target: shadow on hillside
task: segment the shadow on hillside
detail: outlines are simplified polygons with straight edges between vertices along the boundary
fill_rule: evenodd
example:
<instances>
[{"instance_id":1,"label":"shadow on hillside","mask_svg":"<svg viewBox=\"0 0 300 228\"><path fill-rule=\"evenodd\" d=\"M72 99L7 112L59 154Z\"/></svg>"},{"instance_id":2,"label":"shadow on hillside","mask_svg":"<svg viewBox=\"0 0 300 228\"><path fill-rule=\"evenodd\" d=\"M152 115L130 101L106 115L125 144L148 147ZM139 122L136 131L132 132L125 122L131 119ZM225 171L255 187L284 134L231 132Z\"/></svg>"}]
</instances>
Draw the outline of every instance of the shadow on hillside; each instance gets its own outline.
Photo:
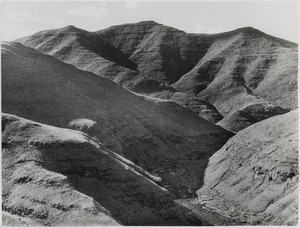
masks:
<instances>
[{"instance_id":1,"label":"shadow on hillside","mask_svg":"<svg viewBox=\"0 0 300 228\"><path fill-rule=\"evenodd\" d=\"M139 173L137 176L127 175L126 171L115 167L113 160L107 160L99 150L99 154L89 147L78 148L71 145L69 149L61 148L54 150L50 148L43 148L43 154L50 159L57 165L44 167L52 171L60 173L68 177L69 183L78 191L86 195L91 197L102 206L107 209L115 220L124 225L175 225L179 226L184 225L203 225L201 218L186 208L173 202L174 198L190 198L195 197L195 191L199 189L203 184L204 173L208 163L210 155L199 152L194 152L186 155L184 159L178 160L176 158L165 160L165 166L162 166L164 171L159 173L163 180L159 185L169 190L171 194L162 193L160 188L155 186L153 182L141 178ZM69 157L68 160L57 158L55 154L65 157ZM66 156L60 155L67 152Z\"/></svg>"},{"instance_id":2,"label":"shadow on hillside","mask_svg":"<svg viewBox=\"0 0 300 228\"><path fill-rule=\"evenodd\" d=\"M116 162L104 153L100 151L95 151L94 147L88 144L80 145L65 144L53 150L50 145L40 145L39 149L43 151L43 155L48 164L44 164L43 167L54 172L60 173L66 176L71 186L78 191L92 198L101 205L95 204L98 210L103 212L101 206L108 210L113 218L121 224L126 225L183 225L202 225L202 221L188 209L174 203L172 197L151 181L140 174L128 171L126 167L122 167Z\"/></svg>"}]
</instances>

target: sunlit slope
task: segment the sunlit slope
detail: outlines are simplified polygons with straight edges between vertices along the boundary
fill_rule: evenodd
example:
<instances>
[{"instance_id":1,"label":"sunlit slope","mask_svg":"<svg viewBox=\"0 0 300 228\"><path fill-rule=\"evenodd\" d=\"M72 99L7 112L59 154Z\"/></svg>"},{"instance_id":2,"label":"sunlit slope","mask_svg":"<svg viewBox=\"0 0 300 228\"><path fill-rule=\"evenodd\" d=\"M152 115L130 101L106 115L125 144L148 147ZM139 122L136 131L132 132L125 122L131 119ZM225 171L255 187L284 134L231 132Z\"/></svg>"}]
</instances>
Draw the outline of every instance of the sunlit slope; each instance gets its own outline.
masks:
<instances>
[{"instance_id":1,"label":"sunlit slope","mask_svg":"<svg viewBox=\"0 0 300 228\"><path fill-rule=\"evenodd\" d=\"M296 225L298 220L298 183L299 179L298 160L298 109L286 114L270 118L270 119L255 124L240 132L229 140L223 147L210 158L208 166L205 172L204 186L197 192L198 196L197 204L203 204L218 211L222 214L233 217L252 225Z\"/></svg>"}]
</instances>

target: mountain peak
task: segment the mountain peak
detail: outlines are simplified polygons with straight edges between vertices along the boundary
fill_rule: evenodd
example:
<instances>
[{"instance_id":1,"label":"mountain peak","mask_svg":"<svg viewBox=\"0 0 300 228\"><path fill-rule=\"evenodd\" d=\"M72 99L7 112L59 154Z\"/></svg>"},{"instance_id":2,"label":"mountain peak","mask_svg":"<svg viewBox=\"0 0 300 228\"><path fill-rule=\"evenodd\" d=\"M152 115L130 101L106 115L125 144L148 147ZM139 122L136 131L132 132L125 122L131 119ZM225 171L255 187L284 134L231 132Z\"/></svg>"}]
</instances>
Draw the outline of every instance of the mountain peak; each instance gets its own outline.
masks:
<instances>
[{"instance_id":1,"label":"mountain peak","mask_svg":"<svg viewBox=\"0 0 300 228\"><path fill-rule=\"evenodd\" d=\"M256 31L257 33L257 31L261 32L261 31L253 27L249 26L245 27L238 28L241 30L246 31Z\"/></svg>"},{"instance_id":2,"label":"mountain peak","mask_svg":"<svg viewBox=\"0 0 300 228\"><path fill-rule=\"evenodd\" d=\"M237 31L238 31L249 34L264 34L263 32L257 29L250 26L246 26L248 27L243 27L236 30Z\"/></svg>"},{"instance_id":3,"label":"mountain peak","mask_svg":"<svg viewBox=\"0 0 300 228\"><path fill-rule=\"evenodd\" d=\"M68 26L62 28L69 29L78 29L78 28L72 25L68 25Z\"/></svg>"},{"instance_id":4,"label":"mountain peak","mask_svg":"<svg viewBox=\"0 0 300 228\"><path fill-rule=\"evenodd\" d=\"M258 29L248 26L249 27L245 27L239 28L238 29L231 31L234 33L241 33L247 37L259 37L259 36L267 38L273 40L273 42L277 42L281 44L282 46L286 47L295 48L296 46L296 44L295 43L288 40L285 40L268 34L263 32ZM230 31L229 33L231 33Z\"/></svg>"},{"instance_id":5,"label":"mountain peak","mask_svg":"<svg viewBox=\"0 0 300 228\"><path fill-rule=\"evenodd\" d=\"M248 27L243 27L232 30L226 32L222 32L215 35L221 35L221 36L225 35L229 35L240 34L240 33L245 34L264 34L263 32L257 29L250 26L246 26Z\"/></svg>"},{"instance_id":6,"label":"mountain peak","mask_svg":"<svg viewBox=\"0 0 300 228\"><path fill-rule=\"evenodd\" d=\"M126 28L131 27L133 28L139 26L144 26L152 28L152 27L160 25L162 25L152 20L148 20L150 21L143 21L132 23L126 23L118 25L115 25L110 27L106 29L105 30L113 28Z\"/></svg>"},{"instance_id":7,"label":"mountain peak","mask_svg":"<svg viewBox=\"0 0 300 228\"><path fill-rule=\"evenodd\" d=\"M141 21L136 23L136 24L145 25L160 25L160 24L152 20L147 20L149 21Z\"/></svg>"},{"instance_id":8,"label":"mountain peak","mask_svg":"<svg viewBox=\"0 0 300 228\"><path fill-rule=\"evenodd\" d=\"M58 32L78 32L83 31L85 30L76 27L72 25L68 25L68 26L60 28L61 29L57 29Z\"/></svg>"}]
</instances>

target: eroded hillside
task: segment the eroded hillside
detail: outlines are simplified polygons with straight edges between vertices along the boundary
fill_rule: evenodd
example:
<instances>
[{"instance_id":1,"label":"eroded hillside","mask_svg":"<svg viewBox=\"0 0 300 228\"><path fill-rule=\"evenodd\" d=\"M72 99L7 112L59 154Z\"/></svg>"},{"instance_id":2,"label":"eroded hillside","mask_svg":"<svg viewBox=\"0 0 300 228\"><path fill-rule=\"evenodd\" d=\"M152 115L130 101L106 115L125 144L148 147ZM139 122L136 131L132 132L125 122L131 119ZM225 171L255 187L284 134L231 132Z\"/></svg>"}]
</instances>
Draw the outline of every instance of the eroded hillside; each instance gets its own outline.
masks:
<instances>
[{"instance_id":1,"label":"eroded hillside","mask_svg":"<svg viewBox=\"0 0 300 228\"><path fill-rule=\"evenodd\" d=\"M108 78L132 91L154 97L171 100L197 113L202 117L215 123L224 118L220 125L232 131L238 131L252 124L275 115L284 113L297 107L296 91L297 85L297 44L273 37L253 28L242 28L230 32L210 35L200 34L191 34L151 21L137 23L115 26L95 32L89 32L70 26L56 30L43 31L28 37L17 40L25 45L54 56L81 69L90 71L100 76ZM261 116L257 118L251 115L259 105Z\"/></svg>"},{"instance_id":2,"label":"eroded hillside","mask_svg":"<svg viewBox=\"0 0 300 228\"><path fill-rule=\"evenodd\" d=\"M135 95L112 82L89 72L85 72L52 57L17 43L2 44L2 111L51 125L61 127L70 127L84 131L110 149L127 158L147 170L162 176L165 182L163 184L172 188L175 194L183 195L192 193L202 185L203 175L209 157L225 143L233 134L199 117L194 113L173 102L160 101Z\"/></svg>"},{"instance_id":3,"label":"eroded hillside","mask_svg":"<svg viewBox=\"0 0 300 228\"><path fill-rule=\"evenodd\" d=\"M53 226L74 225L78 226L83 225L180 225L202 224L194 217L186 210L175 205L168 191L154 182L160 182L161 178L153 176L141 168L126 159L119 156L93 140L87 135L79 131L54 127L27 120L13 115L2 114L2 165L2 184L3 188L2 203L6 225L11 225L17 222L22 225L42 225Z\"/></svg>"},{"instance_id":4,"label":"eroded hillside","mask_svg":"<svg viewBox=\"0 0 300 228\"><path fill-rule=\"evenodd\" d=\"M7 114L2 115L3 183L3 224L18 226L59 225L274 225L296 225L298 220L298 180L297 77L297 44L271 36L250 27L219 34L192 34L151 21L119 25L95 32L86 31L72 26L40 32L13 42L2 42L2 80L2 110Z\"/></svg>"}]
</instances>

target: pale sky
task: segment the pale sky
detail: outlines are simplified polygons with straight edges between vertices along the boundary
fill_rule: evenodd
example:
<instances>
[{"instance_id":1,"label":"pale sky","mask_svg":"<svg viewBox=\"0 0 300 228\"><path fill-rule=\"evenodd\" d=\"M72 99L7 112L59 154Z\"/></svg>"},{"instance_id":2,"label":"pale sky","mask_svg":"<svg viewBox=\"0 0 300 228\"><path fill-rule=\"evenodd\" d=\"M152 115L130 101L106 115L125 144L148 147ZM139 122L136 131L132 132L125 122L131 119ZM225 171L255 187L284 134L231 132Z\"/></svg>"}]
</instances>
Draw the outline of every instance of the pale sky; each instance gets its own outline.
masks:
<instances>
[{"instance_id":1,"label":"pale sky","mask_svg":"<svg viewBox=\"0 0 300 228\"><path fill-rule=\"evenodd\" d=\"M25 1L19 2L2 0L1 9L1 30L2 40L11 40L35 33L41 30L53 29L71 25L90 31L96 31L114 25L126 23L131 23L148 20L153 20L159 23L177 28L192 33L215 33L233 30L242 27L251 26L271 35L292 41L297 42L298 40L299 1L248 1L224 1L214 2L194 1L190 2L186 1L171 2L155 1L111 1L107 2L103 1L96 1L92 2L86 1L63 1L35 2Z\"/></svg>"}]
</instances>

